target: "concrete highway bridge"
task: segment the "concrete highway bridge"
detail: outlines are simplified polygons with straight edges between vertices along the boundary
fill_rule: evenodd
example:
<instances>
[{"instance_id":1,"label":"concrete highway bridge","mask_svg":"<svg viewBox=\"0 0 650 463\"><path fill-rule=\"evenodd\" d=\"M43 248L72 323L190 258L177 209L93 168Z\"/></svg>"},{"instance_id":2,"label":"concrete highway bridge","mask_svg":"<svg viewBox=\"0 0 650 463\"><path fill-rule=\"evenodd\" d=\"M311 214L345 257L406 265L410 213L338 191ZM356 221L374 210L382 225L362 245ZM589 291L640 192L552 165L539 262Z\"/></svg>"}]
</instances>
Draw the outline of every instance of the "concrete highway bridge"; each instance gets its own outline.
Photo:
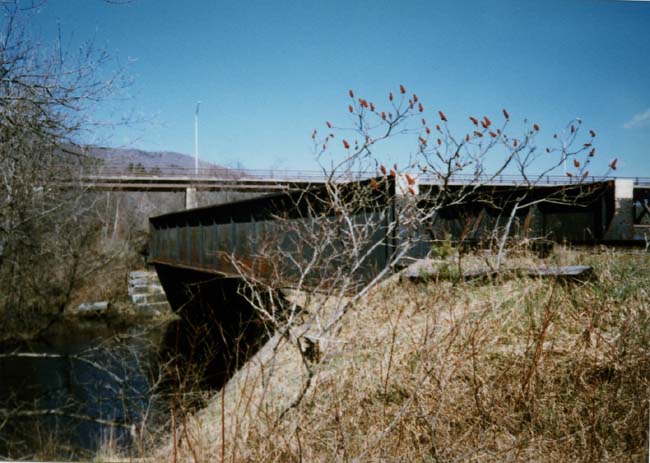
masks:
<instances>
[{"instance_id":1,"label":"concrete highway bridge","mask_svg":"<svg viewBox=\"0 0 650 463\"><path fill-rule=\"evenodd\" d=\"M255 191L270 192L321 184L328 180L328 175L322 171L289 170L285 169L246 169L204 168L199 169L175 167L148 169L130 169L121 165L109 165L82 170L80 177L84 186L95 189L150 190L181 190L193 187L198 189L215 190L231 189L245 191L251 190ZM580 179L557 175L547 175L535 180L537 186L549 186L593 183L619 179L631 181L637 188L650 187L650 177L603 177L591 176ZM523 176L510 174L496 175L487 174L477 177L473 175L457 174L448 179L450 184L465 184L475 182L490 185L520 185L526 181ZM375 177L379 173L374 171L357 171L338 176L336 181L357 181ZM422 185L436 184L441 182L435 175L418 174L418 182Z\"/></svg>"},{"instance_id":2,"label":"concrete highway bridge","mask_svg":"<svg viewBox=\"0 0 650 463\"><path fill-rule=\"evenodd\" d=\"M287 170L283 169L255 169L193 168L175 167L153 168L134 168L121 165L107 165L83 170L80 176L81 186L90 190L109 191L185 192L186 196L186 209L197 207L196 199L196 191L231 191L243 193L249 193L249 197L265 194L301 190L323 184L330 179L324 171ZM617 180L632 183L636 198L650 198L650 177L600 177L592 176L579 179L556 175L547 175L535 180L535 188L542 188L583 184L593 184ZM520 175L505 174L476 176L458 174L448 179L448 185L464 185L478 183L488 186L509 187L525 184L526 179ZM377 172L361 171L347 173L334 179L339 182L349 182L365 180L376 176ZM418 183L423 186L440 184L440 179L433 175L419 174Z\"/></svg>"}]
</instances>

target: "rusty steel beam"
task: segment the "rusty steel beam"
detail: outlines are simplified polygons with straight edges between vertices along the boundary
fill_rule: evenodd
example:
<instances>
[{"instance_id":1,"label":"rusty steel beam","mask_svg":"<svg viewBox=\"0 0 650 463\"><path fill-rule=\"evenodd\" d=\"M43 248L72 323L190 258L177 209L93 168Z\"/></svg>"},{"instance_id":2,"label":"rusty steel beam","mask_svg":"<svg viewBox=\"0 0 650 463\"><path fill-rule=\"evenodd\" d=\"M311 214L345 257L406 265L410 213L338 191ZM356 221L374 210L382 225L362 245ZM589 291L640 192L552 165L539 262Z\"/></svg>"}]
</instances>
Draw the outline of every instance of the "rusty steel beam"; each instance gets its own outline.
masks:
<instances>
[{"instance_id":1,"label":"rusty steel beam","mask_svg":"<svg viewBox=\"0 0 650 463\"><path fill-rule=\"evenodd\" d=\"M279 266L285 273L288 269L280 262L268 262L266 249L270 244L277 250L300 259L311 250L296 245L299 236L292 236L300 227L309 227L315 218L334 214L326 197L327 193L324 187L313 187L306 190L272 194L247 200L178 212L150 218L150 239L149 262L155 265L173 266L227 277L236 276L238 272L233 265L233 260L248 268L252 268L261 273L278 271ZM394 247L394 235L376 229L372 237L372 244L379 244L371 254L363 271L370 278L374 270L384 268L390 261L390 255ZM368 214L385 215L390 222L394 217L394 207L393 194L374 193L374 197L368 204L353 213L352 219L362 222L368 218ZM354 182L342 189L363 187L367 189L370 182ZM394 192L394 182L390 180L391 191Z\"/></svg>"},{"instance_id":2,"label":"rusty steel beam","mask_svg":"<svg viewBox=\"0 0 650 463\"><path fill-rule=\"evenodd\" d=\"M277 194L272 194L242 201L172 213L150 218L150 262L155 265L174 266L224 277L235 276L239 273L233 266L233 260L245 267L262 273L276 270L282 263L265 261L265 248L271 240L280 251L297 256L310 251L296 248L291 229L305 225L318 214L334 214L326 206L326 190L322 185ZM561 185L530 188L522 186L492 185L481 186L463 205L442 208L438 215L442 228L453 232L468 215L489 217L485 222L498 220L514 196L526 191L532 199L541 199L553 194L565 198L565 205L558 201L541 203L535 213L540 215L537 236L549 236L553 239L580 242L600 239L614 212L611 182L582 185ZM387 223L375 232L369 245L379 244L364 267L365 276L369 278L379 269L385 268L398 244L396 236L387 232L390 228ZM374 221L380 215L391 222L395 219L395 181L390 178L389 194L377 194L367 207L356 212L353 219L361 222L372 213ZM422 242L415 245L412 257L419 257L429 252L431 239L435 239L433 228L423 229ZM422 208L427 206L427 197L438 195L440 186L420 186ZM346 188L368 187L371 180L348 183ZM447 186L451 190L461 186ZM521 210L525 216L528 210Z\"/></svg>"}]
</instances>

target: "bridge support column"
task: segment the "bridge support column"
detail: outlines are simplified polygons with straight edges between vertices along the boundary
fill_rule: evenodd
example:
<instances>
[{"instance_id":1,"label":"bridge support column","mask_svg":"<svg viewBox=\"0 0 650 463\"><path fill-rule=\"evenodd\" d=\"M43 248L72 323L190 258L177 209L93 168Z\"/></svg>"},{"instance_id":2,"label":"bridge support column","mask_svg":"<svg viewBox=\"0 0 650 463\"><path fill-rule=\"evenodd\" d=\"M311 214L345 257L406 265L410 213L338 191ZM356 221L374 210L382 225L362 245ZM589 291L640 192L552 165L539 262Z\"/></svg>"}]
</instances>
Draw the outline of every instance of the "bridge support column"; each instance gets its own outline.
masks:
<instances>
[{"instance_id":1,"label":"bridge support column","mask_svg":"<svg viewBox=\"0 0 650 463\"><path fill-rule=\"evenodd\" d=\"M626 241L634 239L634 206L633 201L634 181L630 179L616 179L614 187L614 215L605 233L604 238L606 240Z\"/></svg>"},{"instance_id":2,"label":"bridge support column","mask_svg":"<svg viewBox=\"0 0 650 463\"><path fill-rule=\"evenodd\" d=\"M186 187L185 200L185 209L191 209L196 208L198 207L197 194L197 189L192 187L188 187L187 189Z\"/></svg>"}]
</instances>

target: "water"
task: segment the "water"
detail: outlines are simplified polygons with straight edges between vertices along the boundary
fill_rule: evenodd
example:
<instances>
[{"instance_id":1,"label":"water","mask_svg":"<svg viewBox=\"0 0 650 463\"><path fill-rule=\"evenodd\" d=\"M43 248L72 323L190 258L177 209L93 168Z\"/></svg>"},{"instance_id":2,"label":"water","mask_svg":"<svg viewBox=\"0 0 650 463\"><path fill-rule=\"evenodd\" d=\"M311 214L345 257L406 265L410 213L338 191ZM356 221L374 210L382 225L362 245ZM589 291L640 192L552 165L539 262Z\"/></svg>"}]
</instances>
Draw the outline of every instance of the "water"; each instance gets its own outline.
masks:
<instances>
[{"instance_id":1,"label":"water","mask_svg":"<svg viewBox=\"0 0 650 463\"><path fill-rule=\"evenodd\" d=\"M144 430L149 431L163 425L168 416L170 384L175 383L165 376L163 365L169 365L171 349L165 344L178 329L174 324L126 326L99 319L56 322L43 336L20 345L0 346L0 457L15 459L29 457L86 458L93 455L103 443L128 451ZM161 363L160 351L166 351L167 358Z\"/></svg>"},{"instance_id":2,"label":"water","mask_svg":"<svg viewBox=\"0 0 650 463\"><path fill-rule=\"evenodd\" d=\"M266 340L270 332L240 290L240 283L233 279L211 279L199 286L189 284L170 294L185 298L185 287L194 288L194 295L188 300L177 301L179 319L163 325L131 324L104 319L59 321L37 339L18 345L0 347L0 458L25 459L90 459L101 446L121 449L123 453L138 456L142 442L152 444L151 436L164 439L169 434L172 413L189 412L205 404L205 399L215 392ZM185 272L173 278L174 282L191 272Z\"/></svg>"}]
</instances>

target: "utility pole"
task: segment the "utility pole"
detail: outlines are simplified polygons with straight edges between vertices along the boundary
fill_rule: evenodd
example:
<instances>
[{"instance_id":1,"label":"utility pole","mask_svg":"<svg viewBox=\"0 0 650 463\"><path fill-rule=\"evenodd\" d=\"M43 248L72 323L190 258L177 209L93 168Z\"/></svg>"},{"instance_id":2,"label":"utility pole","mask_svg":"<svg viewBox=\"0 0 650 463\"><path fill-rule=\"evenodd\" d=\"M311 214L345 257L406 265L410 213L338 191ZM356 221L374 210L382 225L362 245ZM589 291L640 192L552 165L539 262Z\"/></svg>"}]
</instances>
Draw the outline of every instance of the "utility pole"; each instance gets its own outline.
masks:
<instances>
[{"instance_id":1,"label":"utility pole","mask_svg":"<svg viewBox=\"0 0 650 463\"><path fill-rule=\"evenodd\" d=\"M198 176L198 161L199 157L198 142L198 125L199 107L201 103L202 102L198 101L196 106L195 117L195 172L195 176L199 177Z\"/></svg>"}]
</instances>

